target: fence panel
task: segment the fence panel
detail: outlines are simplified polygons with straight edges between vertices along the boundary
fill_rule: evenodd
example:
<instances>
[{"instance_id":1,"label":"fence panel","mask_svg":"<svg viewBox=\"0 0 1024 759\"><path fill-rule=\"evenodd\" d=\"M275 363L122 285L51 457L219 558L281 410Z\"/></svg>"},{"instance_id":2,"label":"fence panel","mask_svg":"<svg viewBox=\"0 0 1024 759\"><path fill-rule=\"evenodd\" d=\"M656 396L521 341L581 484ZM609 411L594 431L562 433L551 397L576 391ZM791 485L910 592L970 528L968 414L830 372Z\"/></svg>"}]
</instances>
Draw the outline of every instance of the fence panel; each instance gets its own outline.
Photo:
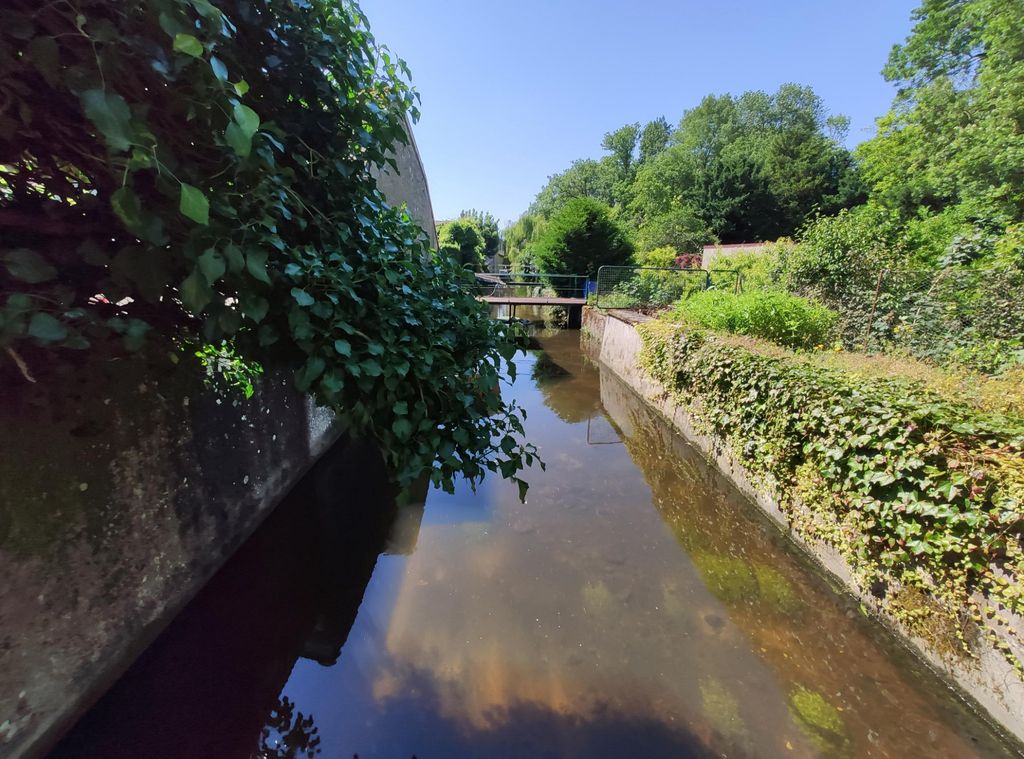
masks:
<instances>
[{"instance_id":1,"label":"fence panel","mask_svg":"<svg viewBox=\"0 0 1024 759\"><path fill-rule=\"evenodd\" d=\"M662 268L631 266L601 266L598 272L595 305L600 308L611 309L653 310L667 307L681 299L710 288L722 286L733 288L738 284L738 273L731 270L719 270L712 272L703 269L687 268Z\"/></svg>"}]
</instances>

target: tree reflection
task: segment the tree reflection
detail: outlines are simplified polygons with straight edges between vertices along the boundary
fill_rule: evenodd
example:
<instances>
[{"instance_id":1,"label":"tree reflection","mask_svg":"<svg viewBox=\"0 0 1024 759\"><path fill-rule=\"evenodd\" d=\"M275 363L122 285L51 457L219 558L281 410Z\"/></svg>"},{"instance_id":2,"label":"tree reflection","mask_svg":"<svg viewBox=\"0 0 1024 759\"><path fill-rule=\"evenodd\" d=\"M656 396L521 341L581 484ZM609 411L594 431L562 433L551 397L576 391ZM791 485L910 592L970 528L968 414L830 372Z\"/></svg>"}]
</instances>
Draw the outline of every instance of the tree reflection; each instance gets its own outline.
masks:
<instances>
[{"instance_id":1,"label":"tree reflection","mask_svg":"<svg viewBox=\"0 0 1024 759\"><path fill-rule=\"evenodd\" d=\"M547 352L541 351L536 354L536 359L531 372L531 378L543 394L545 405L549 408L563 421L570 423L579 423L587 421L597 415L601 411L596 370L580 367L578 372L569 371L553 359Z\"/></svg>"},{"instance_id":2,"label":"tree reflection","mask_svg":"<svg viewBox=\"0 0 1024 759\"><path fill-rule=\"evenodd\" d=\"M262 730L258 746L251 759L298 759L302 757L310 759L321 752L320 745L319 728L314 726L314 719L312 715L304 716L302 712L295 712L295 704L285 696L281 696L277 704L272 710L266 724Z\"/></svg>"}]
</instances>

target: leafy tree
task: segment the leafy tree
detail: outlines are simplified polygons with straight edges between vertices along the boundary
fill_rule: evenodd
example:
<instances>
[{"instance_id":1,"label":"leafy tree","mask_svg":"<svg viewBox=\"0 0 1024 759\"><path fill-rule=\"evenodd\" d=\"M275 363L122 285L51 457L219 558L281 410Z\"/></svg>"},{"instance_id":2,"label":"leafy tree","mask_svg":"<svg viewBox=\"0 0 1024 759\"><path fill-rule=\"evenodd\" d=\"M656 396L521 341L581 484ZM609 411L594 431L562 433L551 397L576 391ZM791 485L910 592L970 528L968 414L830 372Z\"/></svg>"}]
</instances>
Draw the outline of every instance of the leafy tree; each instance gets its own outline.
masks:
<instances>
[{"instance_id":1,"label":"leafy tree","mask_svg":"<svg viewBox=\"0 0 1024 759\"><path fill-rule=\"evenodd\" d=\"M544 225L543 217L531 214L523 214L517 221L506 229L504 235L507 259L515 271L521 271L534 268L533 251L536 242L539 238Z\"/></svg>"},{"instance_id":2,"label":"leafy tree","mask_svg":"<svg viewBox=\"0 0 1024 759\"><path fill-rule=\"evenodd\" d=\"M974 217L997 219L1003 224L1024 219L1024 85L1024 4L999 0L925 0L913 14L917 22L907 42L894 48L883 74L900 89L892 109L879 123L878 135L859 149L873 198L911 216L920 212L937 212L952 204L964 203Z\"/></svg>"},{"instance_id":3,"label":"leafy tree","mask_svg":"<svg viewBox=\"0 0 1024 759\"><path fill-rule=\"evenodd\" d=\"M460 212L460 218L470 218L476 223L484 242L483 257L488 260L493 260L500 250L501 241L497 219L490 213L473 209Z\"/></svg>"},{"instance_id":4,"label":"leafy tree","mask_svg":"<svg viewBox=\"0 0 1024 759\"><path fill-rule=\"evenodd\" d=\"M639 153L638 160L642 165L659 154L668 147L671 135L671 129L667 120L662 116L647 123L641 132L639 140Z\"/></svg>"},{"instance_id":5,"label":"leafy tree","mask_svg":"<svg viewBox=\"0 0 1024 759\"><path fill-rule=\"evenodd\" d=\"M560 274L581 274L591 278L595 277L599 267L603 265L621 265L629 263L633 248L622 227L613 220L608 206L591 198L576 198L566 203L547 223L537 243L534 256L535 263L539 271Z\"/></svg>"},{"instance_id":6,"label":"leafy tree","mask_svg":"<svg viewBox=\"0 0 1024 759\"><path fill-rule=\"evenodd\" d=\"M438 246L440 253L453 259L461 266L476 271L482 270L484 265L485 239L476 221L472 217L464 216L454 220L442 223L438 230Z\"/></svg>"},{"instance_id":7,"label":"leafy tree","mask_svg":"<svg viewBox=\"0 0 1024 759\"><path fill-rule=\"evenodd\" d=\"M609 163L588 159L574 161L565 172L551 176L529 209L530 213L549 218L569 201L576 198L593 198L610 205L613 198L613 190L616 178L613 168Z\"/></svg>"}]
</instances>

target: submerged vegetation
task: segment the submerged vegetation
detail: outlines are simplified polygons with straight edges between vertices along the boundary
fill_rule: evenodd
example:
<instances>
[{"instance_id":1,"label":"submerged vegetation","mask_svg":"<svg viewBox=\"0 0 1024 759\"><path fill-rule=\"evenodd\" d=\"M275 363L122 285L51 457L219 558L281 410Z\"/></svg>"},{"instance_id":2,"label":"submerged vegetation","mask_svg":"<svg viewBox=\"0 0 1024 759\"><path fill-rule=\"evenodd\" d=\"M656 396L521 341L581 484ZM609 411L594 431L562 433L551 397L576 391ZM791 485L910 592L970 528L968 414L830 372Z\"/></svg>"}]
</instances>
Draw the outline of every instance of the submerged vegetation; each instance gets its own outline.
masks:
<instances>
[{"instance_id":1,"label":"submerged vegetation","mask_svg":"<svg viewBox=\"0 0 1024 759\"><path fill-rule=\"evenodd\" d=\"M751 340L741 343L693 328L655 321L640 326L644 342L640 363L690 414L699 431L719 438L761 485L775 495L794 530L812 542L823 542L846 558L862 587L876 594L886 609L941 650L976 656L979 633L999 649L1023 677L1021 632L1005 616L1024 613L1021 579L1024 573L1024 418L989 412L944 398L914 382L898 378L869 377L799 359L771 345ZM910 590L939 603L906 604Z\"/></svg>"}]
</instances>

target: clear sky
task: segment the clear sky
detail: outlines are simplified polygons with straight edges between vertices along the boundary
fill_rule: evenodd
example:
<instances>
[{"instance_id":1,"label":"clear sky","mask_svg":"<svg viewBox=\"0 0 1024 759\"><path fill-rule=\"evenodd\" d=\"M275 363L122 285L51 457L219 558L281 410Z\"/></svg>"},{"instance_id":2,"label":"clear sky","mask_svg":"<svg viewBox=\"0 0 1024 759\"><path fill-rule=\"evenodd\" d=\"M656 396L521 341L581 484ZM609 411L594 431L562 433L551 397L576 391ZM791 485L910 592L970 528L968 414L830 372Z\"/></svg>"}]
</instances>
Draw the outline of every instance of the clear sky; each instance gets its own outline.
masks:
<instances>
[{"instance_id":1,"label":"clear sky","mask_svg":"<svg viewBox=\"0 0 1024 759\"><path fill-rule=\"evenodd\" d=\"M427 171L436 218L454 218L464 207L491 211L504 225L524 211L549 175L564 170L574 158L601 156L601 135L627 123L665 116L672 125L705 95L774 89L787 82L811 85L832 112L851 117L850 146L872 136L875 118L887 112L895 90L879 74L893 44L907 37L916 0L465 0L361 0L376 37L409 63L422 100L422 118L414 131Z\"/></svg>"}]
</instances>

